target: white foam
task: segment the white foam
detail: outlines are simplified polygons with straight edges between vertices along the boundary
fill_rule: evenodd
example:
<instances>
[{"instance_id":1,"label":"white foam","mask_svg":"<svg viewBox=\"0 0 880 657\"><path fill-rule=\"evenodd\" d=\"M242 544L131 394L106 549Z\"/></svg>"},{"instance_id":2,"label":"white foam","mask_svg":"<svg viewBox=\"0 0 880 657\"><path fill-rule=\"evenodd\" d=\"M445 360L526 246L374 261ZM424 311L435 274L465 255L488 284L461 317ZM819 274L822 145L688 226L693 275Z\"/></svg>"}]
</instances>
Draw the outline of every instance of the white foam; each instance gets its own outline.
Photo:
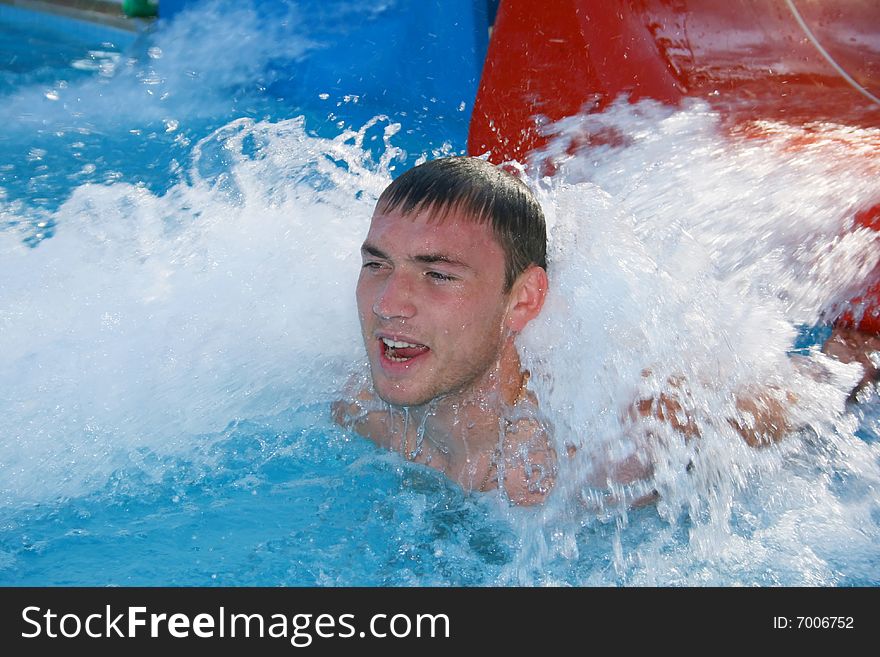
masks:
<instances>
[{"instance_id":1,"label":"white foam","mask_svg":"<svg viewBox=\"0 0 880 657\"><path fill-rule=\"evenodd\" d=\"M578 560L578 532L590 516L577 501L601 460L640 453L645 428L654 432L659 523L646 541L628 536L626 505L606 505L599 517L618 526L612 570L588 572L583 583L836 583L834 564L852 544L864 575L877 556L878 446L854 436L858 423L843 401L858 371L811 354L828 375L817 381L795 366L788 353L798 325L815 323L846 299L880 260L876 234L850 230L854 211L877 200L879 133L829 124L796 128L767 123L726 133L717 115L700 103L681 109L619 103L604 113L562 121L547 152L561 171L556 180L534 180L549 217L551 288L545 313L525 333L521 345L544 411L553 422L560 455L571 442L578 456L564 459L557 492L543 509L510 512L524 543L510 569L509 581L523 582L549 562ZM301 119L274 121L233 120L191 148L186 179L160 195L127 183L79 185L56 211L41 211L56 233L32 250L12 228L0 233L0 498L10 506L93 492L116 470L146 454L194 456L200 443L238 418L256 418L332 399L350 369L363 365L353 294L360 246L377 193L390 181L396 127L381 119L332 141L308 135ZM158 39L148 72L119 61L116 76L57 89L58 101L45 100L44 89L27 89L0 102L5 115L42 125L77 113L93 126L123 110L133 126L158 119L177 131L187 117L215 111L229 88L244 85L276 55L294 58L313 44L262 32L251 9L200 16L207 40L192 16ZM749 449L725 420L735 414L734 395L766 385L798 393L793 419L808 429L767 450ZM686 404L704 437L687 443L661 422L634 427L622 419L634 398L670 392L670 376L687 382ZM619 136L619 141L568 154L569 140L583 129ZM367 131L384 133L383 160L372 162L362 141ZM4 220L30 222L33 211L20 201L3 203ZM232 45L250 49L234 61L217 57ZM670 538L687 520L689 539L683 547Z\"/></svg>"},{"instance_id":2,"label":"white foam","mask_svg":"<svg viewBox=\"0 0 880 657\"><path fill-rule=\"evenodd\" d=\"M389 180L380 167L365 168L365 154L351 134L330 141L307 136L301 118L277 123L232 122L195 147L190 184L178 184L162 197L128 184L80 186L52 217L57 234L33 249L24 247L13 232L0 233L0 296L4 341L0 362L0 387L4 392L0 489L4 498L32 500L87 492L138 449L185 452L194 436L220 430L236 418L256 417L326 399L339 387L338 378L362 357L353 296L359 249L377 193ZM220 147L233 164L210 179L201 176L202 156Z\"/></svg>"},{"instance_id":3,"label":"white foam","mask_svg":"<svg viewBox=\"0 0 880 657\"><path fill-rule=\"evenodd\" d=\"M837 535L858 533L879 502L870 487L853 501L842 502L832 481L838 477L873 483L880 475L877 446L854 436L857 424L844 402L860 368L842 365L815 351L798 360L789 355L798 325L812 325L847 298L878 264L877 237L864 229L850 234L853 212L877 201L879 131L854 131L843 126L761 127L760 134L726 133L718 116L700 103L680 112L648 103L632 106L621 102L604 114L570 119L554 127L559 135L540 156L551 158L559 171L555 179L534 181L543 191L550 230L550 292L546 313L522 336L526 359L543 406L556 427L557 451L576 445L577 456L565 459L556 497L537 515L523 519L522 535L532 538L512 569L527 570L542 560L565 558L580 522L570 525L576 497L585 498L625 528L629 512L619 500L628 493L624 486L583 490L604 462L649 452L655 469L650 485L661 494L656 510L674 528L685 518L692 524L688 546L670 551L669 537L656 536L669 554L635 552L626 534L616 553L613 577L602 582L667 583L679 571L685 584L709 584L739 579L762 584L755 554L780 571L786 549L805 558L777 581L831 585L839 575L823 559L841 550ZM782 400L787 390L798 397L789 417L800 430L767 450L750 449L726 420L747 420L735 400L766 389ZM657 398L663 393L677 396L699 429L702 437L687 442L662 421L627 421L628 407L638 398ZM786 499L756 532L745 535L734 527L786 491L799 491L810 499ZM584 130L616 135L615 145L598 145L570 154L571 138ZM861 533L854 539L871 561L877 552ZM697 565L709 560L719 571L705 578Z\"/></svg>"}]
</instances>

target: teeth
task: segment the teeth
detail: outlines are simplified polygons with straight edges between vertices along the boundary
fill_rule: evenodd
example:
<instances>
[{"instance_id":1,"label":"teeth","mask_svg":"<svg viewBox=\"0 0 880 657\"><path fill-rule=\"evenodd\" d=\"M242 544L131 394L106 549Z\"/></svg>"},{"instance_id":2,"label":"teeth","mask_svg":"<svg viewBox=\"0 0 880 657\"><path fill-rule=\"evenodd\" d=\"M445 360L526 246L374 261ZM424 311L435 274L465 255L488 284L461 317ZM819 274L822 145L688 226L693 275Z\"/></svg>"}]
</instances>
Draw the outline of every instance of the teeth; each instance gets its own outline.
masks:
<instances>
[{"instance_id":1,"label":"teeth","mask_svg":"<svg viewBox=\"0 0 880 657\"><path fill-rule=\"evenodd\" d=\"M382 338L382 340L386 346L393 348L401 348L416 347L420 346L420 345L399 341L392 340L387 338Z\"/></svg>"}]
</instances>

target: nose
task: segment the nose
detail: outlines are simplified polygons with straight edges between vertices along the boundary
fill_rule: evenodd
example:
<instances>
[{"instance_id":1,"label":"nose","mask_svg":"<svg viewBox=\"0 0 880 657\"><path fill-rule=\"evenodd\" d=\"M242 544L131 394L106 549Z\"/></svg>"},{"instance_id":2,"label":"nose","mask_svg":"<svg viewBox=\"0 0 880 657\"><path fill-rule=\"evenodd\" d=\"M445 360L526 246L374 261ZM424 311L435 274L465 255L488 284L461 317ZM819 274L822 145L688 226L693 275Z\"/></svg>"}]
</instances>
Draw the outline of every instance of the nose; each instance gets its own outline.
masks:
<instances>
[{"instance_id":1,"label":"nose","mask_svg":"<svg viewBox=\"0 0 880 657\"><path fill-rule=\"evenodd\" d=\"M404 273L396 271L386 277L379 291L372 308L373 314L382 319L408 319L416 315L416 309L412 283Z\"/></svg>"}]
</instances>

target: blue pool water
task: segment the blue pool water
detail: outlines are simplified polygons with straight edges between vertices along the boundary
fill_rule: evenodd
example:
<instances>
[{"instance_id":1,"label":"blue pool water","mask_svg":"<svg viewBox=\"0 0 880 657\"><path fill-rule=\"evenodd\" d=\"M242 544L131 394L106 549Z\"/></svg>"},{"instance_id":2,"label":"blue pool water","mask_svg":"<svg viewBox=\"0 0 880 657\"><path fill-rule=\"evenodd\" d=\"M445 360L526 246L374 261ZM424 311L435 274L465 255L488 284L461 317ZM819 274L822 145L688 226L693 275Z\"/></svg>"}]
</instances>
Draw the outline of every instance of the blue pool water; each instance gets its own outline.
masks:
<instances>
[{"instance_id":1,"label":"blue pool water","mask_svg":"<svg viewBox=\"0 0 880 657\"><path fill-rule=\"evenodd\" d=\"M250 3L214 3L153 33L70 39L2 12L0 112L11 119L0 128L0 476L0 585L745 585L874 586L880 584L880 404L872 390L856 406L843 403L855 372L817 354L821 317L876 264L876 243L866 234L839 237L856 200L870 197L880 166L851 145L880 143L880 134L837 126L814 127L815 147L794 157L786 145L803 135L783 126L767 126L764 140L731 137L708 107L617 106L587 120L624 136L619 145L596 146L562 162L558 181L535 181L549 218L552 292L542 319L523 336L522 352L558 439L577 443L579 457L563 464L558 489L541 509L513 509L499 496L466 494L439 475L333 426L327 408L351 373L364 369L352 295L359 247L377 194L396 173L420 158L464 151L463 132L437 130L431 116L339 98L317 87L308 103L270 93L278 60L308 57L312 42L267 29ZM595 455L626 448L633 435L619 412L638 393L657 393L667 374L683 374L692 385L690 405L704 436L688 445L655 426L662 448L653 485L663 494L659 504L635 510L613 504L583 505L605 491L584 491L583 476ZM796 389L798 430L773 449L750 450L730 431L731 392L759 384ZM816 381L791 364L794 345L826 373ZM578 122L557 125L559 150Z\"/></svg>"}]
</instances>

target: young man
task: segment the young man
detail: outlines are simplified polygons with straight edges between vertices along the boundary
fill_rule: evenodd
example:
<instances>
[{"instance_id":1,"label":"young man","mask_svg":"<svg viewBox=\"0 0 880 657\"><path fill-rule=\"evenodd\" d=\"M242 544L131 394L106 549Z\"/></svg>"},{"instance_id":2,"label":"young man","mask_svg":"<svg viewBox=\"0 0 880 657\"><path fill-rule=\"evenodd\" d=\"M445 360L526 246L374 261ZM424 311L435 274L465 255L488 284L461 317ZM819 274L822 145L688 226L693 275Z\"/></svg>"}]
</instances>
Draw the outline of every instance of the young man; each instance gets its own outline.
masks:
<instances>
[{"instance_id":1,"label":"young man","mask_svg":"<svg viewBox=\"0 0 880 657\"><path fill-rule=\"evenodd\" d=\"M412 460L439 469L468 490L484 491L502 487L511 501L520 505L541 502L555 483L556 456L538 415L536 401L526 388L528 373L522 370L514 338L540 313L547 291L545 222L541 207L529 189L520 180L485 161L476 158L454 157L427 162L401 175L380 196L362 250L363 263L357 287L357 305L373 384L353 391L354 401L334 405L336 421Z\"/></svg>"},{"instance_id":2,"label":"young man","mask_svg":"<svg viewBox=\"0 0 880 657\"><path fill-rule=\"evenodd\" d=\"M371 377L352 386L350 400L334 403L334 420L413 461L441 470L467 490L487 491L501 487L513 503L527 505L542 502L554 485L558 460L534 396L527 388L529 373L522 370L515 338L541 311L547 291L545 222L541 207L525 183L484 160L455 156L422 164L401 175L380 195L362 251L363 262L357 288L357 304ZM791 430L788 407L797 401L793 393L767 390L736 397L738 417L728 420L750 445L758 447L772 443ZM699 437L699 431L677 398L682 381L670 381L670 391L652 399L633 400L630 420L651 416L667 423L686 439ZM629 460L602 468L596 483L628 483L651 476L651 464Z\"/></svg>"}]
</instances>

